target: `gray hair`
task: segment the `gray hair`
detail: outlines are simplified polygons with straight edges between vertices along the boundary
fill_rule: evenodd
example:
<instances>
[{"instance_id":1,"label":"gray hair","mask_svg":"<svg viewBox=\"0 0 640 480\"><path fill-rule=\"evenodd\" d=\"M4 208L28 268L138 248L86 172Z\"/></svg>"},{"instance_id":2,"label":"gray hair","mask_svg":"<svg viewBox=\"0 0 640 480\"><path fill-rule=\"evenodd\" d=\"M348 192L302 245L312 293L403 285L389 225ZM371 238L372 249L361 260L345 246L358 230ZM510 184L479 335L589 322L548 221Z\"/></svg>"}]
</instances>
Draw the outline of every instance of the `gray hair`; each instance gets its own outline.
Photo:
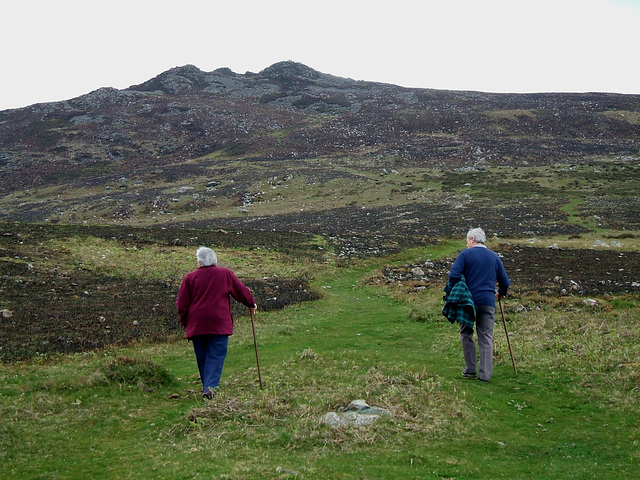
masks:
<instances>
[{"instance_id":1,"label":"gray hair","mask_svg":"<svg viewBox=\"0 0 640 480\"><path fill-rule=\"evenodd\" d=\"M468 231L467 235L467 239L472 239L477 243L485 244L486 240L486 236L484 231L480 228L473 228Z\"/></svg>"},{"instance_id":2,"label":"gray hair","mask_svg":"<svg viewBox=\"0 0 640 480\"><path fill-rule=\"evenodd\" d=\"M217 265L217 256L215 252L211 249L206 247L200 247L196 252L196 256L198 261L204 266Z\"/></svg>"}]
</instances>

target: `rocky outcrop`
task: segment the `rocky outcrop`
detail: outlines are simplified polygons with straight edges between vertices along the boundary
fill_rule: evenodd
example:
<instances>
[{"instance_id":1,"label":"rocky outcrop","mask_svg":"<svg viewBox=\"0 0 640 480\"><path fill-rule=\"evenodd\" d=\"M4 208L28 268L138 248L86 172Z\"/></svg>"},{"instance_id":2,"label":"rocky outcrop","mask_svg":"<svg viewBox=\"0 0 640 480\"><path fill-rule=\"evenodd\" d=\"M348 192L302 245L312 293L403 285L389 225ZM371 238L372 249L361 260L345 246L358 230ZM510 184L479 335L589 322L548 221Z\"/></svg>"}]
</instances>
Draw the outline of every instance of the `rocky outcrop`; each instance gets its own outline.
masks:
<instances>
[{"instance_id":1,"label":"rocky outcrop","mask_svg":"<svg viewBox=\"0 0 640 480\"><path fill-rule=\"evenodd\" d=\"M238 159L282 166L278 172L303 168L310 172L305 160L328 166L315 169L313 177L359 175L337 171L330 166L335 161L350 162L366 176L373 167L390 172L406 167L475 173L491 166L549 166L559 162L584 164L603 158L634 161L640 149L640 95L596 94L497 94L408 88L331 76L295 62L279 62L257 73L238 74L224 67L207 73L192 65L173 68L143 83L121 90L106 87L73 99L0 112L0 198L34 189L105 187L125 192L128 186L117 183L123 176L147 185L183 182L224 167L223 162ZM0 218L45 221L52 206L23 201L3 210L14 212ZM150 205L159 192L141 187L136 190ZM123 194L112 200L129 206L133 199ZM251 185L242 185L233 194L240 198ZM396 210L377 209L382 219ZM130 208L109 209L117 215ZM540 234L544 232L526 224L525 228Z\"/></svg>"}]
</instances>

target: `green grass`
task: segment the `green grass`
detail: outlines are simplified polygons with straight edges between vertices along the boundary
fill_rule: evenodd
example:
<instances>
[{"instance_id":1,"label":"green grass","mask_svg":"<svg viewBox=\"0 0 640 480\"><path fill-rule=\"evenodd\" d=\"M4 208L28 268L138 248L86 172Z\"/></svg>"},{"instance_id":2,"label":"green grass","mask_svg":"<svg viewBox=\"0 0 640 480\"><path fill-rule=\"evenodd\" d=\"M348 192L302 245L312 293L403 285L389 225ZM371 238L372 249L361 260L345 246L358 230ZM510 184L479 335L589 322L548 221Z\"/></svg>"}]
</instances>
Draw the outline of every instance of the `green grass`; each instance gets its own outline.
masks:
<instances>
[{"instance_id":1,"label":"green grass","mask_svg":"<svg viewBox=\"0 0 640 480\"><path fill-rule=\"evenodd\" d=\"M84 237L73 236L53 239L39 246L43 252L55 252L55 257L50 260L46 256L43 263L52 268L70 269L79 267L97 274L113 275L124 278L138 277L150 280L170 280L180 282L184 274L194 268L196 263L195 256L196 247L177 246L169 249L162 245L128 246L116 240L88 236ZM298 275L307 278L317 267L310 260L270 249L228 248L215 246L220 265L232 269L241 277L256 277L275 276L286 277ZM315 238L314 244L324 246L323 242ZM60 257L64 258L64 263L60 262Z\"/></svg>"},{"instance_id":2,"label":"green grass","mask_svg":"<svg viewBox=\"0 0 640 480\"><path fill-rule=\"evenodd\" d=\"M231 342L219 397L207 404L198 397L197 372L191 346L186 341L164 344L142 344L85 354L39 357L30 361L2 365L0 381L0 477L34 479L118 478L180 479L193 478L254 479L306 478L427 479L630 479L640 466L638 407L640 387L637 346L640 342L640 306L635 296L600 299L599 307L587 308L571 297L557 299L535 296L508 299L504 304L519 374L513 372L501 324L496 325L496 374L489 385L461 378L462 360L456 328L440 315L442 293L438 286L413 294L365 283L382 266L455 253L460 242L442 242L438 249L426 248L406 251L389 258L361 261L340 269L328 263L317 267L314 286L325 293L321 300L257 315L256 327L264 391L259 389L251 325L241 318ZM326 412L339 410L359 397L392 413L369 427L330 427L318 421ZM156 268L173 268L160 254Z\"/></svg>"}]
</instances>

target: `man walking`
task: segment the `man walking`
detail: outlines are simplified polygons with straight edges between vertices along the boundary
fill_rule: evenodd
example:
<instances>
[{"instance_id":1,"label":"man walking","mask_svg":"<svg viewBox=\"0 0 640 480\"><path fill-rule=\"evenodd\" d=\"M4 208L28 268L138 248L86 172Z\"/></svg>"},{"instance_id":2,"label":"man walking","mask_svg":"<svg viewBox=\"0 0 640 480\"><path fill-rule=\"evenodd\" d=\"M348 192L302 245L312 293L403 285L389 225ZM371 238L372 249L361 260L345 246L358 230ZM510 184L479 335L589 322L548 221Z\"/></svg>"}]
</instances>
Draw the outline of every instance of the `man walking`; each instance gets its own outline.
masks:
<instances>
[{"instance_id":1,"label":"man walking","mask_svg":"<svg viewBox=\"0 0 640 480\"><path fill-rule=\"evenodd\" d=\"M460 334L463 353L466 366L462 373L464 377L473 378L477 376L478 380L484 383L488 382L492 375L493 365L493 333L495 318L495 308L496 284L498 284L498 294L501 298L507 295L510 282L503 264L499 256L485 246L486 236L482 228L473 228L467 234L467 248L460 253L454 262L450 270L446 290L450 291L456 283L463 278L470 293L475 307L475 321L480 357L480 369L477 371L476 345L473 338L473 326L461 321Z\"/></svg>"}]
</instances>

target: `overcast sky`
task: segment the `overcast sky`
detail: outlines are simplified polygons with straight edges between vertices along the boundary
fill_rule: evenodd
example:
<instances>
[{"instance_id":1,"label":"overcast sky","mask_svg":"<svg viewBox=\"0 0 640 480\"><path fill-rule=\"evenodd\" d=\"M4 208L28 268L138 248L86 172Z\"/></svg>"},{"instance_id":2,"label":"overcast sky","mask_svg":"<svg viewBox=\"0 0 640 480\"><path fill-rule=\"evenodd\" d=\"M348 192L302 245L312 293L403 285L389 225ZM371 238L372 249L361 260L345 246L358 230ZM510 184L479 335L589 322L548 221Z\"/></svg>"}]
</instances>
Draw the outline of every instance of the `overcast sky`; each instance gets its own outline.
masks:
<instances>
[{"instance_id":1,"label":"overcast sky","mask_svg":"<svg viewBox=\"0 0 640 480\"><path fill-rule=\"evenodd\" d=\"M145 81L173 67L192 64L207 72L225 66L237 73L257 72L279 61L292 60L331 75L411 87L498 92L611 92L640 94L640 65L638 61L640 38L640 0L393 0L382 2L367 0L243 0L235 1L197 0L111 0L105 3L88 0L23 0L3 2L0 8L0 43L2 47L0 85L0 110L73 98L103 87L125 88Z\"/></svg>"}]
</instances>

